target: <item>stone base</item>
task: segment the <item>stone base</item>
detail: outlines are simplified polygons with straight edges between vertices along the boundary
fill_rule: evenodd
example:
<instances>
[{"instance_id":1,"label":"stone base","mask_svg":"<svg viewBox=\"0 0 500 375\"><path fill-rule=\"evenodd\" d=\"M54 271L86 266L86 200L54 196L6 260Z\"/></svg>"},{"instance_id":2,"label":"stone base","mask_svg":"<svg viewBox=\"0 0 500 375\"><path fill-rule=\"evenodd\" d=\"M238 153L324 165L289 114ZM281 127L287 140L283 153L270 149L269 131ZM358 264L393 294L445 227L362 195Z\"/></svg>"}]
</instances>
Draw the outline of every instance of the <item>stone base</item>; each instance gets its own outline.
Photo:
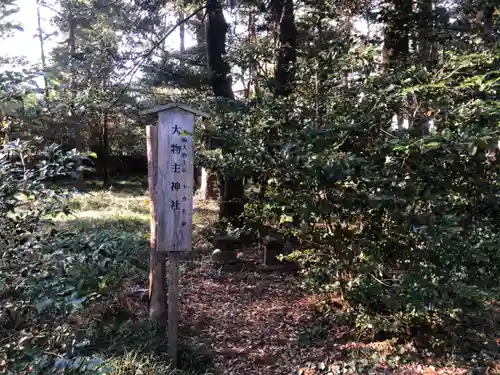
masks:
<instances>
[{"instance_id":1,"label":"stone base","mask_svg":"<svg viewBox=\"0 0 500 375\"><path fill-rule=\"evenodd\" d=\"M264 261L264 265L269 266L279 266L288 263L287 261L281 261L277 258L281 255L285 256L291 253L291 249L287 246L287 242L283 238L271 237L270 236L265 239Z\"/></svg>"},{"instance_id":2,"label":"stone base","mask_svg":"<svg viewBox=\"0 0 500 375\"><path fill-rule=\"evenodd\" d=\"M213 264L218 266L229 265L234 264L238 262L237 253L236 251L222 251L219 249L217 249L213 251L211 259Z\"/></svg>"},{"instance_id":3,"label":"stone base","mask_svg":"<svg viewBox=\"0 0 500 375\"><path fill-rule=\"evenodd\" d=\"M224 252L225 251L239 251L241 248L241 240L233 236L227 235L222 235L214 238L213 242L214 248L219 249Z\"/></svg>"},{"instance_id":4,"label":"stone base","mask_svg":"<svg viewBox=\"0 0 500 375\"><path fill-rule=\"evenodd\" d=\"M293 272L298 270L298 266L296 264L291 262L287 262L287 263L278 264L274 265L267 265L263 264L258 266L258 270L264 272L282 271Z\"/></svg>"}]
</instances>

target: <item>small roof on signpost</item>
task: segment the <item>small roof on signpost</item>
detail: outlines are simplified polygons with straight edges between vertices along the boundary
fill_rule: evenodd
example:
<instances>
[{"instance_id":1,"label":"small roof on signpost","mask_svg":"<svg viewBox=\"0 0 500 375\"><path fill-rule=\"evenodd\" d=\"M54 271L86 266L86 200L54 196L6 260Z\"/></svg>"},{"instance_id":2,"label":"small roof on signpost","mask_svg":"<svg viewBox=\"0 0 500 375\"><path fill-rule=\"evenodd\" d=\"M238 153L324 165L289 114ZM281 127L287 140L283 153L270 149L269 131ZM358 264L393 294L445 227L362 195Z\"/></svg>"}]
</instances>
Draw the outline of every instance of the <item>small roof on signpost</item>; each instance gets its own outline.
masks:
<instances>
[{"instance_id":1,"label":"small roof on signpost","mask_svg":"<svg viewBox=\"0 0 500 375\"><path fill-rule=\"evenodd\" d=\"M173 102L167 104L155 106L155 107L141 111L140 114L145 115L162 112L168 110L178 108L191 113L200 117L209 118L210 116L209 114L200 110L193 108L186 104L177 102Z\"/></svg>"}]
</instances>

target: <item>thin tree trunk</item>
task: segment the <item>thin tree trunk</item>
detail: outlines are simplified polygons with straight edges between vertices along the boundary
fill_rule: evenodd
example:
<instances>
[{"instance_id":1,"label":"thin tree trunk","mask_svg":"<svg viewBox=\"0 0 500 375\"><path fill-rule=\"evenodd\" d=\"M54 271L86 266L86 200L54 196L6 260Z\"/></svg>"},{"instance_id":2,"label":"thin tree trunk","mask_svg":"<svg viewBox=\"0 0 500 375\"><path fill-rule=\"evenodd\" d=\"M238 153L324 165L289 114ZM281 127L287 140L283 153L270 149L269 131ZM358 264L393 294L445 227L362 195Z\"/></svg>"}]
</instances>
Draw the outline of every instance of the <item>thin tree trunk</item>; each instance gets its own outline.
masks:
<instances>
[{"instance_id":1,"label":"thin tree trunk","mask_svg":"<svg viewBox=\"0 0 500 375\"><path fill-rule=\"evenodd\" d=\"M207 43L207 24L206 18L204 14L200 12L196 16L198 24L198 28L196 30L196 38L198 47L204 47L199 49L204 51L203 59L206 65L207 71L209 70L208 61L208 49L206 45Z\"/></svg>"},{"instance_id":2,"label":"thin tree trunk","mask_svg":"<svg viewBox=\"0 0 500 375\"><path fill-rule=\"evenodd\" d=\"M75 114L75 102L77 94L76 67L75 63L76 49L76 26L77 28L76 20L74 16L74 3L70 1L69 5L68 22L69 28L68 45L70 61L70 79L71 101L70 105L71 111L70 122L74 132L74 146L78 151L82 151L83 147L81 127L81 121ZM82 172L80 171L77 176L76 187L82 190L85 186ZM81 166L80 162L77 162L79 167Z\"/></svg>"},{"instance_id":3,"label":"thin tree trunk","mask_svg":"<svg viewBox=\"0 0 500 375\"><path fill-rule=\"evenodd\" d=\"M181 22L179 27L180 39L180 62L181 68L184 67L185 47L185 23ZM184 11L180 10L178 15L179 21L180 21L184 19Z\"/></svg>"},{"instance_id":4,"label":"thin tree trunk","mask_svg":"<svg viewBox=\"0 0 500 375\"><path fill-rule=\"evenodd\" d=\"M259 79L258 74L258 61L253 57L249 67L249 79L247 91L247 99L251 99L256 96L260 95ZM254 13L250 9L249 14L249 23L248 27L249 33L249 42L257 45L256 18Z\"/></svg>"},{"instance_id":5,"label":"thin tree trunk","mask_svg":"<svg viewBox=\"0 0 500 375\"><path fill-rule=\"evenodd\" d=\"M222 98L234 100L234 95L230 75L230 67L226 58L226 37L228 26L225 20L221 4L218 0L207 0L208 25L207 26L207 41L208 63L211 75L212 87L214 94L217 99ZM219 205L220 207L219 216L222 221L226 221L239 228L242 223L241 218L244 208L244 185L243 178L237 175L231 167L219 174ZM224 147L224 141L218 140L222 145L223 153L232 152Z\"/></svg>"},{"instance_id":6,"label":"thin tree trunk","mask_svg":"<svg viewBox=\"0 0 500 375\"><path fill-rule=\"evenodd\" d=\"M37 17L38 31L38 35L40 47L40 51L42 67L42 71L44 72L44 94L46 99L50 98L49 97L49 92L48 81L46 75L45 76L46 70L46 60L44 44L44 39L41 21L40 5L39 0L37 0Z\"/></svg>"},{"instance_id":7,"label":"thin tree trunk","mask_svg":"<svg viewBox=\"0 0 500 375\"><path fill-rule=\"evenodd\" d=\"M103 146L102 151L103 149L102 155L99 155L103 172L103 185L108 186L110 182L109 170L108 166L109 154L109 112L107 109L103 111L102 120L102 140Z\"/></svg>"}]
</instances>

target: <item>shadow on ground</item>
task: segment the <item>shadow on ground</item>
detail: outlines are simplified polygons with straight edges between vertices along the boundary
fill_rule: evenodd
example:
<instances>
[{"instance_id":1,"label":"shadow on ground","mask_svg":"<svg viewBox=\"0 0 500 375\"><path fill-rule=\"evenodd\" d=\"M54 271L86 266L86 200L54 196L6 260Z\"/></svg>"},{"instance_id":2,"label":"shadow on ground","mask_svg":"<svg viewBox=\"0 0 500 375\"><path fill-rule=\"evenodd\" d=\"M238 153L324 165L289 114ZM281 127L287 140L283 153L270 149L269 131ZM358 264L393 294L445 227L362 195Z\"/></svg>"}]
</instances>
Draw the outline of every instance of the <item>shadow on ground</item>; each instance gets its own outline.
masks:
<instances>
[{"instance_id":1,"label":"shadow on ground","mask_svg":"<svg viewBox=\"0 0 500 375\"><path fill-rule=\"evenodd\" d=\"M166 330L150 322L142 306L135 306L131 301L133 297L129 296L125 306L117 306L109 305L103 312L107 315L101 320L95 319L92 324L84 328L90 344L78 351L80 356L96 356L107 358L123 358L132 353L156 361L156 365L161 364L168 365L167 346L168 339ZM211 356L206 349L191 337L179 336L179 358L178 367L190 374L195 373L204 374L208 372L215 372Z\"/></svg>"},{"instance_id":2,"label":"shadow on ground","mask_svg":"<svg viewBox=\"0 0 500 375\"><path fill-rule=\"evenodd\" d=\"M107 185L103 184L102 180L95 179L87 180L85 182L85 191L106 191L111 190L122 193L139 194L143 193L148 186L147 176L137 176L132 178L125 176L115 176Z\"/></svg>"},{"instance_id":3,"label":"shadow on ground","mask_svg":"<svg viewBox=\"0 0 500 375\"><path fill-rule=\"evenodd\" d=\"M134 373L140 366L151 368L154 374L169 374L166 350L167 336L164 330L149 321L147 295L145 291L147 281L149 242L147 238L149 230L149 221L143 217L121 217L93 218L75 218L59 224L64 227L73 229L72 243L93 242L95 246L82 251L93 251L97 246L98 252L92 252L92 258L95 263L94 275L101 280L105 276L108 285L104 288L96 283L94 287L102 296L69 317L73 334L86 344L75 350L77 356L96 356L109 359L115 364L113 368L120 368L122 372L112 373ZM181 337L179 355L180 374L203 374L213 370L213 364L206 350L189 336ZM134 353L135 363L130 363L130 353ZM144 362L149 363L146 367Z\"/></svg>"}]
</instances>

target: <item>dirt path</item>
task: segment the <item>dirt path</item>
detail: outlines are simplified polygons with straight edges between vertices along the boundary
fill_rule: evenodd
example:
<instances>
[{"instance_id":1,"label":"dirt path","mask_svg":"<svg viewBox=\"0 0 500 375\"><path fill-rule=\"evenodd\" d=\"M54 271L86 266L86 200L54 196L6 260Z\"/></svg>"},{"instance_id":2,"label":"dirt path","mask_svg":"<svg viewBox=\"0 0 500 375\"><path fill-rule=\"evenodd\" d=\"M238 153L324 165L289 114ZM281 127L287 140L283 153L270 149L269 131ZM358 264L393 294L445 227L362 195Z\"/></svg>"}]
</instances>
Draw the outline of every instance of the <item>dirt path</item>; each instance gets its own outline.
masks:
<instances>
[{"instance_id":1,"label":"dirt path","mask_svg":"<svg viewBox=\"0 0 500 375\"><path fill-rule=\"evenodd\" d=\"M215 355L216 364L223 374L290 374L307 360L320 361L330 354L327 347L300 348L297 344L297 334L299 330L314 326L313 298L306 296L301 292L293 275L263 274L250 270L224 272L218 275L207 261L202 263L200 267L184 275L182 281L183 295L182 300L183 322L191 328L211 350Z\"/></svg>"},{"instance_id":2,"label":"dirt path","mask_svg":"<svg viewBox=\"0 0 500 375\"><path fill-rule=\"evenodd\" d=\"M319 374L356 374L356 372L346 372L336 365L341 364L346 351L360 348L360 357L364 356L364 349L380 352L390 352L396 349L387 342L364 344L347 341L346 329L337 328L323 333L320 339L311 337L310 333L321 328L315 315L315 297L305 295L299 286L300 278L291 274L269 273L257 272L255 264L259 259L251 259L245 267L221 272L214 269L210 262L208 255L204 255L183 274L181 281L182 299L181 312L182 330L187 334L196 336L206 347L213 357L219 374L230 375L269 375L292 374L308 375ZM469 373L465 369L450 367L435 368L431 364L424 366L417 364L401 365L396 371L381 363L379 370L371 374L416 375L422 374L463 375ZM322 368L324 363L328 364L323 371L315 370L310 367Z\"/></svg>"},{"instance_id":3,"label":"dirt path","mask_svg":"<svg viewBox=\"0 0 500 375\"><path fill-rule=\"evenodd\" d=\"M229 270L216 270L211 263L209 253L202 254L186 268L181 277L181 328L186 334L196 337L208 350L213 357L219 374L230 375L270 375L291 374L308 375L321 374L357 374L342 369L346 351L355 351L361 358L368 352L390 353L397 349L388 342L377 342L366 344L348 341L348 331L346 327L326 328L320 324L315 308L317 298L304 293L300 286L301 279L292 273L260 272L256 269L263 254L256 254L254 250L243 254L243 265ZM380 363L380 371L371 374L416 375L422 374L465 375L467 370L453 367L437 368L415 364L400 366L397 370L389 369L386 364ZM214 213L216 209L216 203L196 202L197 210ZM210 224L208 220L200 229Z\"/></svg>"}]
</instances>

